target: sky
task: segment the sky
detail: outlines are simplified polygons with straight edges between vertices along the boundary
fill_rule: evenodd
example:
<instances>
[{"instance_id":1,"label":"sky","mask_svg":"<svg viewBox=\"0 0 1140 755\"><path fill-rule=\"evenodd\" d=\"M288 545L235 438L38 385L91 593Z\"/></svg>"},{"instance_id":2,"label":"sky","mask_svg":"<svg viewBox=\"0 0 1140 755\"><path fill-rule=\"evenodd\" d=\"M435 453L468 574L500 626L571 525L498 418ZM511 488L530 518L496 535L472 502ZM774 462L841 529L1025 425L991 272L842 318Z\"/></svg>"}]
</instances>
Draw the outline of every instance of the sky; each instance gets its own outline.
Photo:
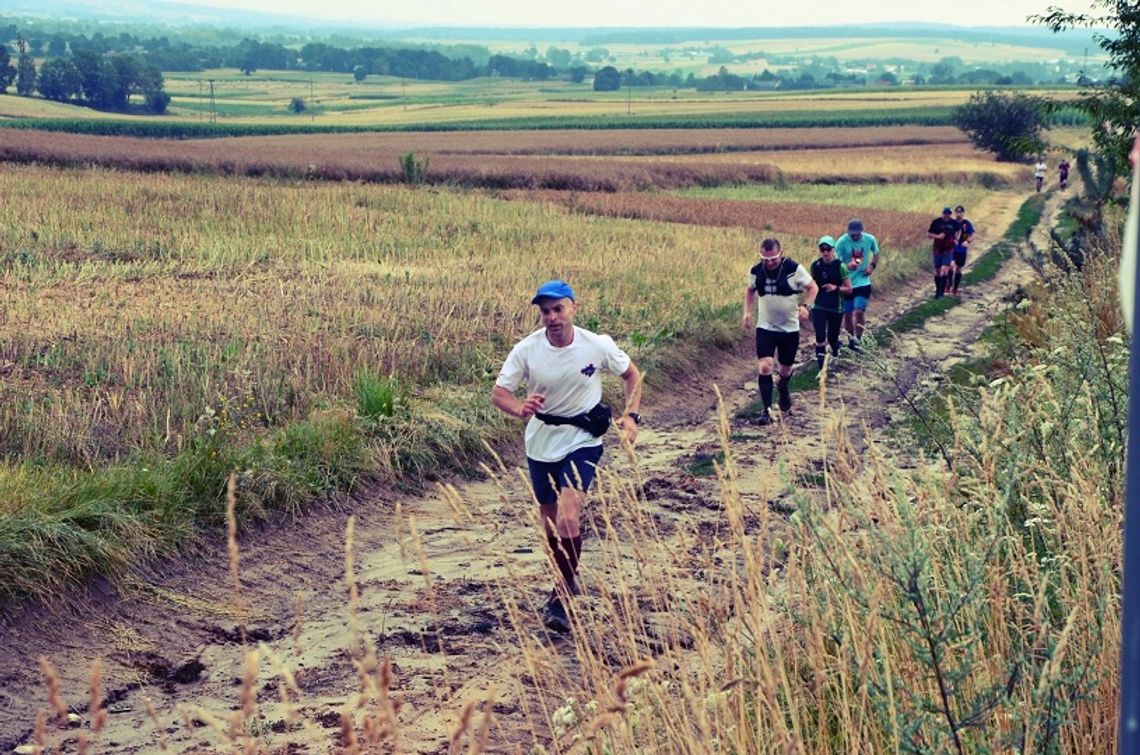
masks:
<instances>
[{"instance_id":1,"label":"sky","mask_svg":"<svg viewBox=\"0 0 1140 755\"><path fill-rule=\"evenodd\" d=\"M333 21L349 20L383 25L412 26L523 26L591 27L604 26L705 26L724 27L822 25L910 21L950 23L963 26L1030 26L1026 17L1043 12L1052 4L1070 11L1089 12L1089 0L616 0L434 0L362 2L355 0L189 0L195 4L317 18Z\"/></svg>"}]
</instances>

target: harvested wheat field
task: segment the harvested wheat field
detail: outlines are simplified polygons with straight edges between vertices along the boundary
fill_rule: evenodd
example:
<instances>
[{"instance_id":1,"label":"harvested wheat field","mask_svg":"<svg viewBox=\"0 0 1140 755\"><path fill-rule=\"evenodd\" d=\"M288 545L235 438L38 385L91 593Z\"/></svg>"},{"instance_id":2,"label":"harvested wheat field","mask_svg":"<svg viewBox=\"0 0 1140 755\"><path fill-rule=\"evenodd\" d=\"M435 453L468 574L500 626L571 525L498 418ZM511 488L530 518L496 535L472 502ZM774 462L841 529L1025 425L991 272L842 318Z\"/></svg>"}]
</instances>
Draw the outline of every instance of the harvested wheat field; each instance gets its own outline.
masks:
<instances>
[{"instance_id":1,"label":"harvested wheat field","mask_svg":"<svg viewBox=\"0 0 1140 755\"><path fill-rule=\"evenodd\" d=\"M637 753L1050 750L1108 751L1114 729L1118 476L1109 402L1122 349L1108 341L1090 362L1086 330L1114 330L1110 266L1093 257L1076 277L1045 280L1032 253L1066 196L1028 196L1023 167L998 164L944 128L779 131L541 132L308 136L172 141L10 132L0 149L0 747L21 752ZM612 335L647 375L637 446L607 436L601 472L584 514L583 595L574 598L570 634L547 631L539 615L553 576L521 450L522 423L491 408L488 392L511 345L540 325L530 299L538 281L567 278L578 292L577 325ZM819 235L837 234L857 214L884 244L862 356L845 351L818 371L807 333L796 361L793 406L758 427L754 333L740 331L741 301L760 238L776 234L797 261L811 262ZM965 200L978 230L962 298L929 300L927 225L942 204ZM425 185L407 185L396 158L410 151L429 160ZM1021 362L990 353L1005 338ZM623 390L610 380L605 395L620 409ZM1088 306L1097 317L1053 317Z\"/></svg>"},{"instance_id":2,"label":"harvested wheat field","mask_svg":"<svg viewBox=\"0 0 1140 755\"><path fill-rule=\"evenodd\" d=\"M944 128L887 128L749 130L733 129L603 132L590 131L361 134L249 137L197 140L167 140L12 131L6 132L0 158L10 161L73 165L95 164L122 170L198 172L392 182L404 179L398 157L410 151L429 161L425 181L504 188L542 188L596 191L771 181L781 171L790 180L919 181L930 172L916 158L935 149L946 156L953 168L938 175L944 181L970 182L982 174L993 176L995 182L1018 179L1027 169L1019 165L1002 166L965 144L959 132Z\"/></svg>"}]
</instances>

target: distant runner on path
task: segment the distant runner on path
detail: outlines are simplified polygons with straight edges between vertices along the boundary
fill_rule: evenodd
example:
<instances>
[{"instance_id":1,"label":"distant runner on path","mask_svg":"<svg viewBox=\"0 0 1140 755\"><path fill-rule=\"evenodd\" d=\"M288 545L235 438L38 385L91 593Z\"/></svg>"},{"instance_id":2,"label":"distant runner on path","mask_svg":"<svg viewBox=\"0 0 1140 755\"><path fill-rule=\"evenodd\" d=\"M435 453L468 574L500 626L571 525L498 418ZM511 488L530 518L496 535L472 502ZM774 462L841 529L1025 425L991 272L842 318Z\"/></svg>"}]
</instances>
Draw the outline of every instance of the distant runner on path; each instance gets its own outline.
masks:
<instances>
[{"instance_id":1,"label":"distant runner on path","mask_svg":"<svg viewBox=\"0 0 1140 755\"><path fill-rule=\"evenodd\" d=\"M830 345L832 357L838 357L840 352L840 340L844 308L843 295L851 294L850 271L836 256L834 251L835 241L831 236L822 236L818 242L820 256L811 264L810 275L820 289L811 312L815 336L815 355L819 368L823 369L826 353L826 345Z\"/></svg>"},{"instance_id":2,"label":"distant runner on path","mask_svg":"<svg viewBox=\"0 0 1140 755\"><path fill-rule=\"evenodd\" d=\"M1039 194L1042 189L1047 170L1047 166L1043 158L1039 157L1035 167L1036 190Z\"/></svg>"},{"instance_id":3,"label":"distant runner on path","mask_svg":"<svg viewBox=\"0 0 1140 755\"><path fill-rule=\"evenodd\" d=\"M815 282L802 265L784 256L778 239L768 238L761 243L760 262L751 268L745 294L742 327L748 331L753 325L753 311L757 312L755 337L758 366L758 386L764 409L756 421L763 426L771 423L770 409L773 397L773 372L777 361L780 378L778 389L780 411L790 412L792 404L789 382L799 344L800 320L807 320L819 290ZM805 293L803 303L799 302L799 293Z\"/></svg>"},{"instance_id":4,"label":"distant runner on path","mask_svg":"<svg viewBox=\"0 0 1140 755\"><path fill-rule=\"evenodd\" d=\"M950 272L960 224L953 217L953 213L950 207L945 207L942 211L942 215L933 219L930 224L927 234L932 241L933 270L935 286L935 299L941 298L949 286L950 280Z\"/></svg>"},{"instance_id":5,"label":"distant runner on path","mask_svg":"<svg viewBox=\"0 0 1140 755\"><path fill-rule=\"evenodd\" d=\"M963 273L963 269L967 260L969 246L975 233L973 223L965 217L965 209L963 205L956 205L955 210L955 220L958 224L958 230L953 255L952 287L951 292L953 296L959 296L959 289Z\"/></svg>"},{"instance_id":6,"label":"distant runner on path","mask_svg":"<svg viewBox=\"0 0 1140 755\"><path fill-rule=\"evenodd\" d=\"M872 234L864 232L863 222L856 217L848 223L847 233L840 237L836 245L836 255L848 269L851 274L851 293L844 296L844 325L849 335L849 349L858 354L865 326L865 313L872 294L871 275L877 266L880 249L876 239Z\"/></svg>"},{"instance_id":7,"label":"distant runner on path","mask_svg":"<svg viewBox=\"0 0 1140 755\"><path fill-rule=\"evenodd\" d=\"M1071 167L1066 158L1058 165L1059 179L1059 186L1061 190L1067 189L1069 178L1069 174Z\"/></svg>"},{"instance_id":8,"label":"distant runner on path","mask_svg":"<svg viewBox=\"0 0 1140 755\"><path fill-rule=\"evenodd\" d=\"M532 301L540 309L543 327L519 341L512 349L501 370L491 394L491 403L508 415L527 420L525 444L529 473L549 546L560 577L543 609L543 622L551 631L566 632L570 630L569 616L563 600L578 594L577 573L581 546L580 513L603 451L602 438L612 423L609 407L602 403L602 371L619 375L624 382L626 405L617 423L624 440L635 443L640 418L641 374L626 353L609 337L573 325L578 306L572 287L559 279L542 283ZM513 394L525 382L527 394L522 401Z\"/></svg>"}]
</instances>

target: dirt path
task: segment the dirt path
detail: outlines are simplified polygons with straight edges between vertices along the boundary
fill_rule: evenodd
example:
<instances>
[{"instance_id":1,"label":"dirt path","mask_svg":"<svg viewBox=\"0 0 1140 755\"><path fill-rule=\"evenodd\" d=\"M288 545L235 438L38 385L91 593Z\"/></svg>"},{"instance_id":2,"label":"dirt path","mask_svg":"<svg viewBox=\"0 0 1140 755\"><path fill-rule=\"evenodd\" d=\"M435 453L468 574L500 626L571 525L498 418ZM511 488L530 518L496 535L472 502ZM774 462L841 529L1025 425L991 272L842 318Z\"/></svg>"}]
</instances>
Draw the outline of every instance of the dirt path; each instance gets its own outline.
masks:
<instances>
[{"instance_id":1,"label":"dirt path","mask_svg":"<svg viewBox=\"0 0 1140 755\"><path fill-rule=\"evenodd\" d=\"M353 506L360 626L394 665L393 693L404 702L397 715L400 752L447 753L448 738L468 701L493 700L492 752L529 749L533 733L547 731L541 704L528 695L529 676L518 634L501 620L503 600L520 608L534 630L534 642L561 642L543 633L534 614L549 588L544 555L529 521L534 509L518 474L508 470L497 479L463 484L457 497L439 491L415 498L378 490ZM85 717L89 668L101 657L111 716L100 743L102 752L156 752L162 742L173 752L213 752L224 748L225 738L205 721L230 718L239 704L243 656L238 626L241 613L229 575L225 541L203 545L202 553L133 581L118 595L99 589L54 612L29 607L0 625L0 752L30 742L36 710L46 707L48 696L35 660L47 655L57 667L66 704ZM340 713L354 701L358 683L352 657L343 553L347 512L331 507L241 540L241 602L248 607L249 640L260 642L294 671L301 697L295 701L298 725L288 724L272 664L263 661L257 680L263 739L274 752L331 752L339 740ZM667 539L680 521L714 531L721 519L714 478L694 473L694 465L714 455L719 446L714 382L720 385L730 416L754 399L754 360L743 354L689 384L668 400L649 401L635 469L612 448L606 456L620 475L642 477L647 507L643 513ZM937 379L954 361L965 358L1006 295L1031 274L1016 257L993 280L966 291L964 304L897 339L890 351L842 361L829 381L829 392L845 403L852 427L878 434L908 411L900 393ZM770 428L734 427L734 450L741 470L742 492L749 511L779 511L784 485L769 470L779 462L810 475L821 453L814 395L803 393L790 417ZM885 323L929 296L932 283L923 280L873 304L872 322ZM82 723L70 729L50 729L50 738L72 752ZM1012 196L995 228L1005 229L1015 217L1020 199ZM1049 218L1066 196L1049 199ZM148 698L157 712L155 721L148 715Z\"/></svg>"}]
</instances>

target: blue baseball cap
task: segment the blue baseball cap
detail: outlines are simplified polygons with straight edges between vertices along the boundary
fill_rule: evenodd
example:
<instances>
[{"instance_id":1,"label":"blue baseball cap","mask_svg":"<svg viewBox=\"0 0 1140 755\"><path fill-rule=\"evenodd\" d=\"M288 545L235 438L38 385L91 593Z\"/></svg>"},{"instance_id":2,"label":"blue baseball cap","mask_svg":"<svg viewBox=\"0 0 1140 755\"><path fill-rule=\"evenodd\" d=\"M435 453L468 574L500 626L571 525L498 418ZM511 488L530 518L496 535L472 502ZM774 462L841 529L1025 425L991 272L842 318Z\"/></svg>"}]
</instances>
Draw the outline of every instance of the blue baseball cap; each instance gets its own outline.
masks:
<instances>
[{"instance_id":1,"label":"blue baseball cap","mask_svg":"<svg viewBox=\"0 0 1140 755\"><path fill-rule=\"evenodd\" d=\"M848 232L861 232L865 229L863 223L859 218L854 218L849 221L847 228Z\"/></svg>"},{"instance_id":2,"label":"blue baseball cap","mask_svg":"<svg viewBox=\"0 0 1140 755\"><path fill-rule=\"evenodd\" d=\"M943 208L942 213L943 214L952 214L952 209L948 206Z\"/></svg>"},{"instance_id":3,"label":"blue baseball cap","mask_svg":"<svg viewBox=\"0 0 1140 755\"><path fill-rule=\"evenodd\" d=\"M559 299L568 298L574 301L575 297L571 286L567 283L558 279L554 279L546 282L539 286L535 295L531 302L533 304L538 304L541 299Z\"/></svg>"}]
</instances>

